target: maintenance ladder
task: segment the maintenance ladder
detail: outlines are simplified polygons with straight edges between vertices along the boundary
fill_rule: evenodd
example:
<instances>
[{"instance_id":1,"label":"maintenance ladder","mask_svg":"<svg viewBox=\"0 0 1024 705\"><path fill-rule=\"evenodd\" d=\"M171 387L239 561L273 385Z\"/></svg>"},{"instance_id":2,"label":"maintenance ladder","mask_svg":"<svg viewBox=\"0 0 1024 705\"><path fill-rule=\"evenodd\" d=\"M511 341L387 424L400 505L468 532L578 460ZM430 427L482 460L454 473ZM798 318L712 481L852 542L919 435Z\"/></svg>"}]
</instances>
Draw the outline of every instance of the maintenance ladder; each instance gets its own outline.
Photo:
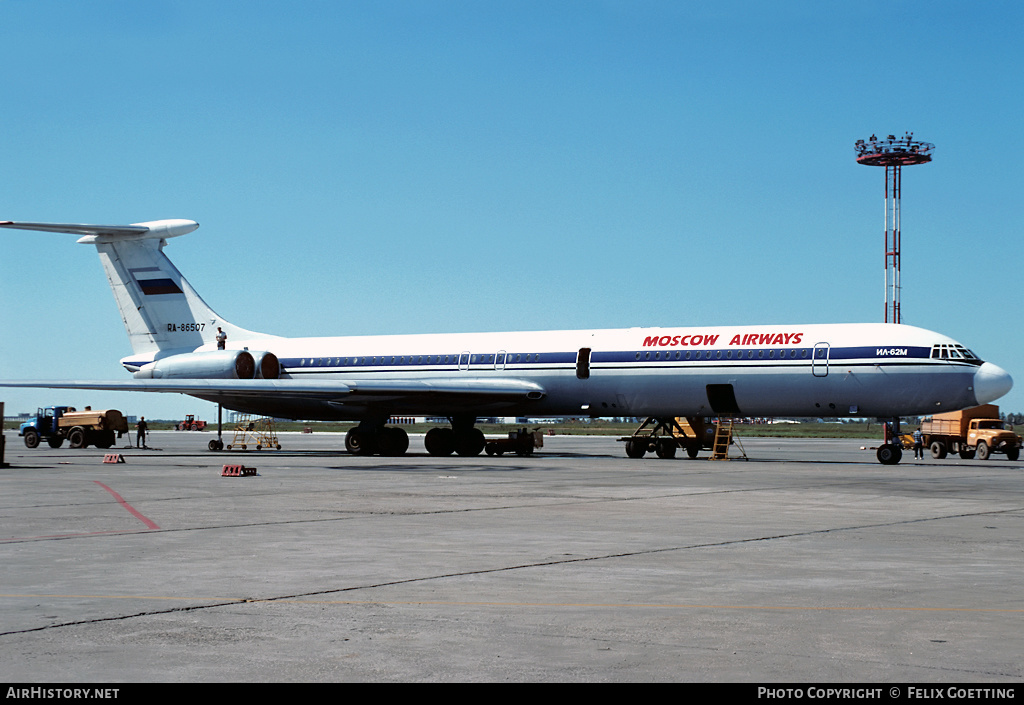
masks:
<instances>
[{"instance_id":1,"label":"maintenance ladder","mask_svg":"<svg viewBox=\"0 0 1024 705\"><path fill-rule=\"evenodd\" d=\"M729 453L730 445L734 443L740 451L743 459L749 460L739 440L739 437L734 437L734 418L730 416L720 416L716 428L710 460L730 460Z\"/></svg>"},{"instance_id":2,"label":"maintenance ladder","mask_svg":"<svg viewBox=\"0 0 1024 705\"><path fill-rule=\"evenodd\" d=\"M248 414L241 414L235 429L233 441L225 447L229 450L246 450L250 443L255 445L256 450L269 449L281 450L273 418Z\"/></svg>"}]
</instances>

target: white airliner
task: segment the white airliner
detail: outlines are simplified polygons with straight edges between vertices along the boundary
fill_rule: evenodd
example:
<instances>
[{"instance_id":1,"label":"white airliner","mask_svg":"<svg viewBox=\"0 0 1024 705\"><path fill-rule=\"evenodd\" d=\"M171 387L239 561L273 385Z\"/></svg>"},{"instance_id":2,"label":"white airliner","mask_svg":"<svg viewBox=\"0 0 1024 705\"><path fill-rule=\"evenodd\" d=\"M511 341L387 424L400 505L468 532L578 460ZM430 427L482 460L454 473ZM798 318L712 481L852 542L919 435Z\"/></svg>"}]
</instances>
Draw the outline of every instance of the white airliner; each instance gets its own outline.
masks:
<instances>
[{"instance_id":1,"label":"white airliner","mask_svg":"<svg viewBox=\"0 0 1024 705\"><path fill-rule=\"evenodd\" d=\"M224 320L207 305L162 251L167 239L193 232L199 224L188 220L164 220L118 226L0 221L0 227L82 235L78 242L96 245L134 351L120 361L134 378L115 381L6 381L1 386L143 391L185 393L242 412L288 418L358 421L346 438L347 449L359 454L403 455L409 443L405 430L385 425L391 415L448 417L452 426L432 429L424 440L431 455L477 455L484 447L483 434L473 426L479 416L632 416L665 419L710 415L878 417L888 419L960 409L992 401L1010 391L1012 380L1002 368L982 360L950 337L919 328L892 324L765 325L710 327L687 324L679 327L535 332L288 338L249 331ZM900 461L899 446L885 444L878 459L886 464ZM225 349L217 349L218 328L228 334Z\"/></svg>"}]
</instances>

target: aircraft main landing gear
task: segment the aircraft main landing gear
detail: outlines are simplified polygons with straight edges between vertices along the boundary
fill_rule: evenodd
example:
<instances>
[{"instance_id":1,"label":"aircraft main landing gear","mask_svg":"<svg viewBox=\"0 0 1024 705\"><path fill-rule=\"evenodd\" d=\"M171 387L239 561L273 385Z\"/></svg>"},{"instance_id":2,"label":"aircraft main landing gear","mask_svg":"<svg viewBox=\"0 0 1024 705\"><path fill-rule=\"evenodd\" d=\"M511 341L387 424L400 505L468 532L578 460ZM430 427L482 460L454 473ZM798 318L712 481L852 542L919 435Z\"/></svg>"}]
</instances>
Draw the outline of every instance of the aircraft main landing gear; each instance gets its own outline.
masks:
<instances>
[{"instance_id":1,"label":"aircraft main landing gear","mask_svg":"<svg viewBox=\"0 0 1024 705\"><path fill-rule=\"evenodd\" d=\"M354 455L369 455L378 454L382 456L392 457L404 455L408 449L409 441L407 432L403 428L383 426L375 427L362 425L350 429L346 435L345 442L346 450Z\"/></svg>"},{"instance_id":2,"label":"aircraft main landing gear","mask_svg":"<svg viewBox=\"0 0 1024 705\"><path fill-rule=\"evenodd\" d=\"M483 432L474 427L475 417L452 417L452 427L439 427L428 430L425 437L425 448L431 456L442 457L454 454L465 457L477 456L484 451L486 443ZM402 456L407 452L409 445L409 437L404 429L371 422L364 422L348 431L345 440L346 451L354 455Z\"/></svg>"},{"instance_id":3,"label":"aircraft main landing gear","mask_svg":"<svg viewBox=\"0 0 1024 705\"><path fill-rule=\"evenodd\" d=\"M458 456L468 457L475 456L483 452L486 444L483 432L473 426L475 418L452 417L452 427L448 428L438 427L426 432L425 445L428 454L438 457L448 456L455 452Z\"/></svg>"}]
</instances>

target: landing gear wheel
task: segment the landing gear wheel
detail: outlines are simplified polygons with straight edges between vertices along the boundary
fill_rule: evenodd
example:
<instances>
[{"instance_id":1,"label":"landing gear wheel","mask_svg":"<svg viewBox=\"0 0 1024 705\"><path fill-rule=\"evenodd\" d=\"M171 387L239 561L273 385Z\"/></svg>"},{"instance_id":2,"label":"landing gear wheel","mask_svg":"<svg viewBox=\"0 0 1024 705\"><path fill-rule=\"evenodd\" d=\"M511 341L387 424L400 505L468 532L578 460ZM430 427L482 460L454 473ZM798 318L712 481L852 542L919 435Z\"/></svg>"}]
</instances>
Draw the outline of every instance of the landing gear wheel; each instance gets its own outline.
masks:
<instances>
[{"instance_id":1,"label":"landing gear wheel","mask_svg":"<svg viewBox=\"0 0 1024 705\"><path fill-rule=\"evenodd\" d=\"M50 436L47 440L48 445L52 448L56 449L60 448L63 443L64 439L62 436L58 436Z\"/></svg>"},{"instance_id":2,"label":"landing gear wheel","mask_svg":"<svg viewBox=\"0 0 1024 705\"><path fill-rule=\"evenodd\" d=\"M455 439L454 432L449 428L433 428L426 433L424 441L425 447L428 453L432 456L441 457L451 455L455 449Z\"/></svg>"},{"instance_id":3,"label":"landing gear wheel","mask_svg":"<svg viewBox=\"0 0 1024 705\"><path fill-rule=\"evenodd\" d=\"M625 450L628 457L634 459L638 459L643 458L647 451L647 441L643 439L631 439L626 442Z\"/></svg>"},{"instance_id":4,"label":"landing gear wheel","mask_svg":"<svg viewBox=\"0 0 1024 705\"><path fill-rule=\"evenodd\" d=\"M687 445L686 450L687 454L690 459L696 459L698 456L700 448L696 445Z\"/></svg>"},{"instance_id":5,"label":"landing gear wheel","mask_svg":"<svg viewBox=\"0 0 1024 705\"><path fill-rule=\"evenodd\" d=\"M963 448L959 451L959 455L961 459L969 460L974 459L975 455L976 454L974 450L970 450L965 448Z\"/></svg>"},{"instance_id":6,"label":"landing gear wheel","mask_svg":"<svg viewBox=\"0 0 1024 705\"><path fill-rule=\"evenodd\" d=\"M982 460L987 460L989 457L991 452L989 446L985 441L979 441L976 448L976 455L977 459Z\"/></svg>"},{"instance_id":7,"label":"landing gear wheel","mask_svg":"<svg viewBox=\"0 0 1024 705\"><path fill-rule=\"evenodd\" d=\"M902 455L902 450L897 446L893 444L884 444L877 449L876 456L880 463L887 465L894 465L900 462Z\"/></svg>"},{"instance_id":8,"label":"landing gear wheel","mask_svg":"<svg viewBox=\"0 0 1024 705\"><path fill-rule=\"evenodd\" d=\"M1019 457L1020 448L1009 448L1006 452L1007 459L1011 461L1017 461Z\"/></svg>"},{"instance_id":9,"label":"landing gear wheel","mask_svg":"<svg viewBox=\"0 0 1024 705\"><path fill-rule=\"evenodd\" d=\"M208 444L208 449L214 452L219 451L223 449L223 441L216 439L211 439Z\"/></svg>"},{"instance_id":10,"label":"landing gear wheel","mask_svg":"<svg viewBox=\"0 0 1024 705\"><path fill-rule=\"evenodd\" d=\"M375 449L373 434L357 427L349 430L346 435L345 442L346 449L353 455L359 455L363 456L372 455Z\"/></svg>"},{"instance_id":11,"label":"landing gear wheel","mask_svg":"<svg viewBox=\"0 0 1024 705\"><path fill-rule=\"evenodd\" d=\"M484 450L486 442L483 432L480 429L474 428L463 430L463 431L455 435L455 451L459 456L468 457L477 456Z\"/></svg>"},{"instance_id":12,"label":"landing gear wheel","mask_svg":"<svg viewBox=\"0 0 1024 705\"><path fill-rule=\"evenodd\" d=\"M409 443L408 435L404 429L398 428L382 428L378 433L378 443L380 455L385 456L392 457L404 455L408 449Z\"/></svg>"},{"instance_id":13,"label":"landing gear wheel","mask_svg":"<svg viewBox=\"0 0 1024 705\"><path fill-rule=\"evenodd\" d=\"M34 430L26 430L24 433L24 442L27 448L32 449L38 447L40 440L40 436L38 432Z\"/></svg>"}]
</instances>

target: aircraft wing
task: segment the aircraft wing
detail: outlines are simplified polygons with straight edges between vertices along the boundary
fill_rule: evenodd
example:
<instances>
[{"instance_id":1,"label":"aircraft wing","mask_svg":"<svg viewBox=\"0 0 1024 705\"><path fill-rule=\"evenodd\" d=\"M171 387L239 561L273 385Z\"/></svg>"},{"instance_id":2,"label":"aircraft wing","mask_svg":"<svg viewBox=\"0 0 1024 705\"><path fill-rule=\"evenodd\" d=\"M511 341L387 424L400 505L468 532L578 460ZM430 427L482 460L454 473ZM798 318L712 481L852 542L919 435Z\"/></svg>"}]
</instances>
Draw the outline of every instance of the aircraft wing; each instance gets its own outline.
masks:
<instances>
[{"instance_id":1,"label":"aircraft wing","mask_svg":"<svg viewBox=\"0 0 1024 705\"><path fill-rule=\"evenodd\" d=\"M0 387L75 389L107 391L136 391L190 394L213 400L244 397L257 398L303 399L347 403L369 404L389 400L398 400L406 404L428 399L432 401L444 400L509 401L544 398L546 392L540 385L519 379L470 377L461 379L439 378L426 378L411 380L307 381L287 379L274 380L188 379L151 379L104 381L69 380L65 381L37 380L16 380L0 381Z\"/></svg>"}]
</instances>

